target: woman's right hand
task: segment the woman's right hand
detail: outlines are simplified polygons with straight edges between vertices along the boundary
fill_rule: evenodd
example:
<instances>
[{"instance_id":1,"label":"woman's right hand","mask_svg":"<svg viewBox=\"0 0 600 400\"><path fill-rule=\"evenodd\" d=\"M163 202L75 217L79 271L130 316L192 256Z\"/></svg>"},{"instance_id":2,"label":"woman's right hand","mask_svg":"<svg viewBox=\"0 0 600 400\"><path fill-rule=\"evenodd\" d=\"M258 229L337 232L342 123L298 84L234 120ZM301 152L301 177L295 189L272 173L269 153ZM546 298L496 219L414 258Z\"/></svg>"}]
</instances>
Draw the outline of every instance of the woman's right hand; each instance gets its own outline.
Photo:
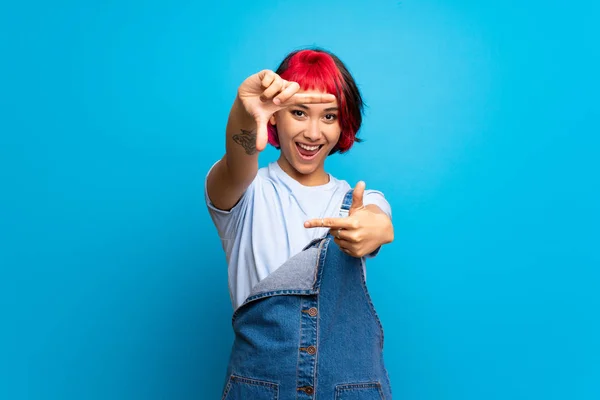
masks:
<instances>
[{"instance_id":1,"label":"woman's right hand","mask_svg":"<svg viewBox=\"0 0 600 400\"><path fill-rule=\"evenodd\" d=\"M256 150L261 151L266 147L268 140L268 133L267 126L269 119L275 112L295 104L328 103L336 101L335 95L320 92L298 93L300 87L298 83L282 79L279 75L270 70L263 70L249 77L242 83L238 89L238 97L248 114L255 120L257 127L257 135Z\"/></svg>"}]
</instances>

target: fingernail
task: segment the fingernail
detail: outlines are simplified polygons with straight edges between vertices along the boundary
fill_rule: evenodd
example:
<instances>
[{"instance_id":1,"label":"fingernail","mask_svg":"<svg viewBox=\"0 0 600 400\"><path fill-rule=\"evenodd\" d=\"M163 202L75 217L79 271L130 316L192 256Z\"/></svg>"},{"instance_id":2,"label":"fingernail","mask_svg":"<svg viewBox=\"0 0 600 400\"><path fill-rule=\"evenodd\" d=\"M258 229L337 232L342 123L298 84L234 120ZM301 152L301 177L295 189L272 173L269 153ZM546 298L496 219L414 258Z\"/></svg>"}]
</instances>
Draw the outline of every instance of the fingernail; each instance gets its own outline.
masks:
<instances>
[{"instance_id":1,"label":"fingernail","mask_svg":"<svg viewBox=\"0 0 600 400\"><path fill-rule=\"evenodd\" d=\"M279 105L281 104L281 100L279 98L275 98L274 97L273 102L275 105Z\"/></svg>"}]
</instances>

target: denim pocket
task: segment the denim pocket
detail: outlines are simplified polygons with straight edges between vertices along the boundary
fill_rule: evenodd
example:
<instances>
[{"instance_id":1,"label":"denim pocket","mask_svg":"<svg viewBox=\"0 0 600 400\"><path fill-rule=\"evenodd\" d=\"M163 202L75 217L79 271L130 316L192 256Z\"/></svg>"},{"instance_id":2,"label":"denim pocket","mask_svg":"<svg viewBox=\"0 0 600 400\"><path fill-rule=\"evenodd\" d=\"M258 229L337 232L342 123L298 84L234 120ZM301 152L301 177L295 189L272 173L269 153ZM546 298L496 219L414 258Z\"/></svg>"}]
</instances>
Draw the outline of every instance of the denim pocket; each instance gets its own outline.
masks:
<instances>
[{"instance_id":1,"label":"denim pocket","mask_svg":"<svg viewBox=\"0 0 600 400\"><path fill-rule=\"evenodd\" d=\"M381 388L381 384L377 382L370 382L368 383L358 383L338 385L336 386L335 395L335 400L384 400L383 392Z\"/></svg>"},{"instance_id":2,"label":"denim pocket","mask_svg":"<svg viewBox=\"0 0 600 400\"><path fill-rule=\"evenodd\" d=\"M279 385L275 383L243 377L235 375L231 375L229 378L222 397L222 400L278 400Z\"/></svg>"}]
</instances>

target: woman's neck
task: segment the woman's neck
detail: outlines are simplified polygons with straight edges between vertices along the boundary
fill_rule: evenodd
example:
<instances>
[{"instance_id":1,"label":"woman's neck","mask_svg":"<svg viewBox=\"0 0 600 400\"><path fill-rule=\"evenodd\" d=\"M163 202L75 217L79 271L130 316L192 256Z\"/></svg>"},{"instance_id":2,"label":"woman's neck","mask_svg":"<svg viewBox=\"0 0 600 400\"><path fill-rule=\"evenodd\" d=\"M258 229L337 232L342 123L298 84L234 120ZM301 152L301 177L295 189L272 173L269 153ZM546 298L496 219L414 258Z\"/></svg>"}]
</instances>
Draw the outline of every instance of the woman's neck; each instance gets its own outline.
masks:
<instances>
[{"instance_id":1,"label":"woman's neck","mask_svg":"<svg viewBox=\"0 0 600 400\"><path fill-rule=\"evenodd\" d=\"M329 174L324 171L324 166L320 165L316 170L309 174L303 174L297 171L287 160L282 154L277 162L282 170L292 178L304 186L317 186L324 185L328 183L330 179Z\"/></svg>"}]
</instances>

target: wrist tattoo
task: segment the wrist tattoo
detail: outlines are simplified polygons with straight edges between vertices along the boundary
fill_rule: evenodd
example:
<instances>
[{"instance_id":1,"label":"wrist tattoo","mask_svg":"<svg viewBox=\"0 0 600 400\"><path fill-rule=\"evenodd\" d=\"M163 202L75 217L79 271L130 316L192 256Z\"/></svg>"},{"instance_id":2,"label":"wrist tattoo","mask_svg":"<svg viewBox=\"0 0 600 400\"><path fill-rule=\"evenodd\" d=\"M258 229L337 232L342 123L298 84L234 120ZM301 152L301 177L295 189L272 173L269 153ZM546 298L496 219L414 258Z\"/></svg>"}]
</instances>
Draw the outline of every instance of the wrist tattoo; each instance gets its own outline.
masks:
<instances>
[{"instance_id":1,"label":"wrist tattoo","mask_svg":"<svg viewBox=\"0 0 600 400\"><path fill-rule=\"evenodd\" d=\"M243 147L248 155L252 155L256 153L256 139L257 135L256 131L252 131L241 129L242 133L233 135L233 140L237 143Z\"/></svg>"}]
</instances>

